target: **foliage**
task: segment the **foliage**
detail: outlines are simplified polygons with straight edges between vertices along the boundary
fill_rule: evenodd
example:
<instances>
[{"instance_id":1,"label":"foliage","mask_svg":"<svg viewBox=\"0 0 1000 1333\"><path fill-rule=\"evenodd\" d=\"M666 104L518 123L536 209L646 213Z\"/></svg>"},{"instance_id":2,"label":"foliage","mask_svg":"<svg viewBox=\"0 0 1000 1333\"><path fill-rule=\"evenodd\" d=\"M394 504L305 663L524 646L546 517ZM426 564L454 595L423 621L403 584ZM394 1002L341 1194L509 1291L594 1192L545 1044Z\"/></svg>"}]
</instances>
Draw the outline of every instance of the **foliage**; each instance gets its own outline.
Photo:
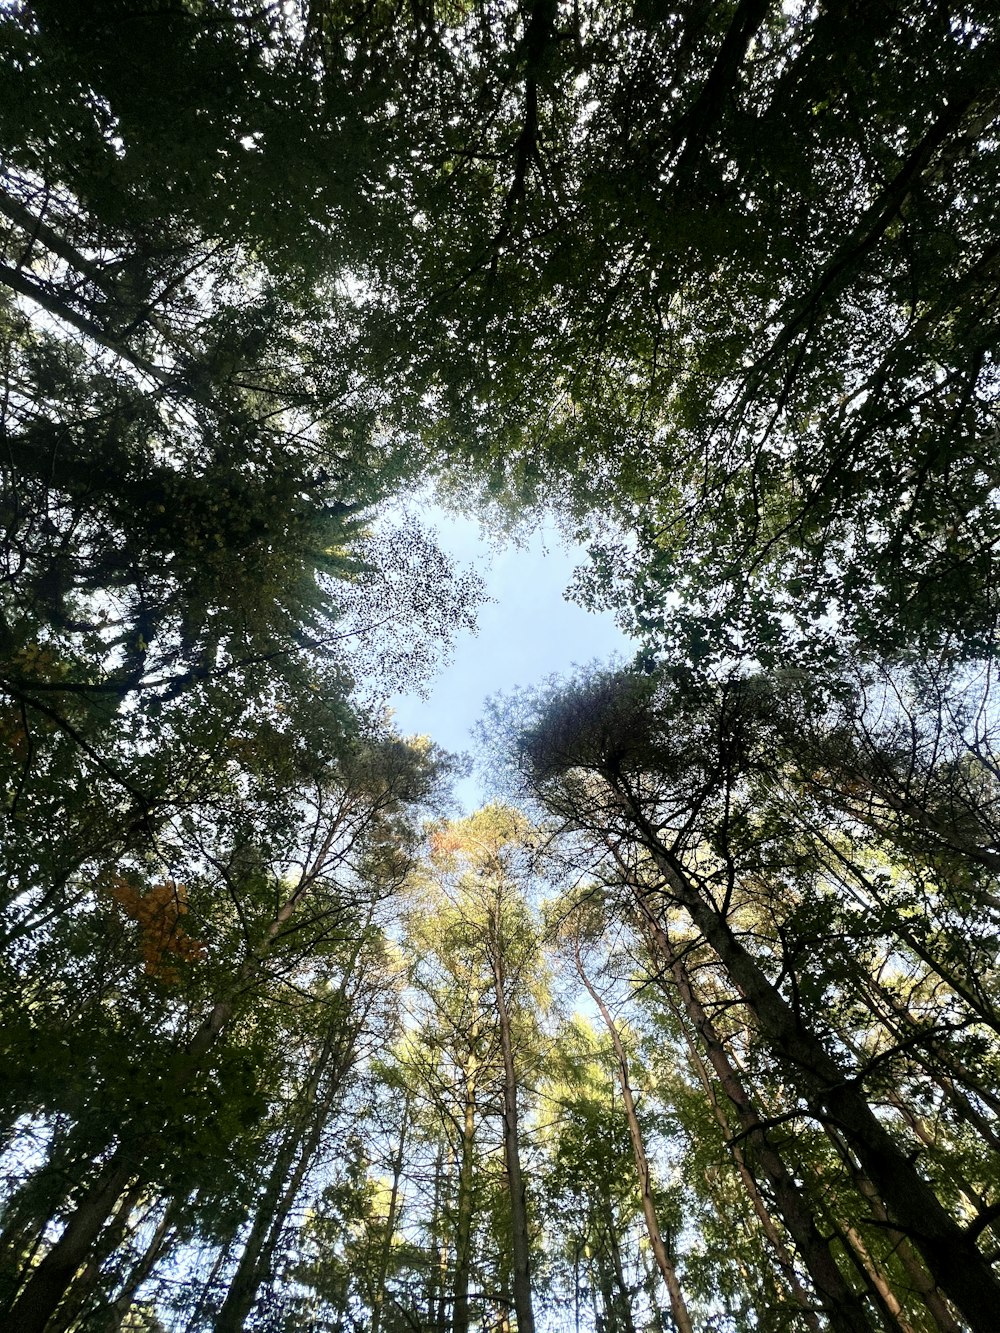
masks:
<instances>
[{"instance_id":1,"label":"foliage","mask_svg":"<svg viewBox=\"0 0 1000 1333\"><path fill-rule=\"evenodd\" d=\"M0 712L1 1308L23 1333L111 1333L128 1328L530 1333L540 1328L838 1333L984 1333L996 1323L998 1253L1000 836L993 654L997 612L997 13L989 3L677 3L264 0L13 0L0 8ZM424 685L483 594L408 513L426 493L516 529L549 510L590 547L576 596L613 609L640 647L634 667L595 668L495 703L489 725L518 801L455 818L445 788L452 761L384 720L393 690Z\"/></svg>"}]
</instances>

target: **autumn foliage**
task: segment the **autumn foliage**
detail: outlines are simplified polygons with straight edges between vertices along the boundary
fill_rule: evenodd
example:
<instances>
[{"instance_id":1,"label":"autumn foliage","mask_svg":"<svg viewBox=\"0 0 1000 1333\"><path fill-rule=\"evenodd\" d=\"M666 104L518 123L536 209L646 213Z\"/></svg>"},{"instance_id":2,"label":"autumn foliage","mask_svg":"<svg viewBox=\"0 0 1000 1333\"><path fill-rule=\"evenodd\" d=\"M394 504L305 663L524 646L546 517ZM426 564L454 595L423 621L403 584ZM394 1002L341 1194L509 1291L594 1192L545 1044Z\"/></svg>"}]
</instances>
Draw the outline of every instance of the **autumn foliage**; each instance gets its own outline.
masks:
<instances>
[{"instance_id":1,"label":"autumn foliage","mask_svg":"<svg viewBox=\"0 0 1000 1333\"><path fill-rule=\"evenodd\" d=\"M181 975L177 962L192 963L205 956L205 944L187 934L179 920L188 912L186 887L171 881L164 881L142 891L122 875L114 875L106 891L123 914L137 923L140 934L140 947L145 973L167 984L179 983Z\"/></svg>"}]
</instances>

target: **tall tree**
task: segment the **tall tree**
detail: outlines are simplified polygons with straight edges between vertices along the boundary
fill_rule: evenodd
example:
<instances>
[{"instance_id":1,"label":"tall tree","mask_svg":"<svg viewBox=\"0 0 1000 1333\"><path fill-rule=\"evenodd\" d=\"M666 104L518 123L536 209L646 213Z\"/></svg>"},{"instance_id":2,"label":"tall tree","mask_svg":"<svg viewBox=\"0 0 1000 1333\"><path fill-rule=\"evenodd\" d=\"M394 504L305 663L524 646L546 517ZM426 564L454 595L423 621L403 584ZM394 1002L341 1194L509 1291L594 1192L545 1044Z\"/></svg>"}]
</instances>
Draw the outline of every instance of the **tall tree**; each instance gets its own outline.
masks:
<instances>
[{"instance_id":1,"label":"tall tree","mask_svg":"<svg viewBox=\"0 0 1000 1333\"><path fill-rule=\"evenodd\" d=\"M206 849L232 906L231 953L220 960L178 1034L170 1031L159 1070L150 1072L157 1088L140 1086L125 1093L124 1128L111 1128L95 1161L96 1170L67 1218L60 1237L37 1266L11 1310L11 1318L26 1328L44 1328L127 1187L134 1181L157 1179L178 1148L171 1143L182 1124L191 1095L212 1098L212 1076L227 1048L226 1038L254 995L259 997L338 934L352 918L352 902L390 893L406 873L413 835L407 807L426 798L434 777L434 759L426 747L412 747L390 736L374 738L335 767L315 773L311 790L292 794L301 809L297 828L287 829L273 869L261 860L256 830L226 830L226 844ZM159 942L160 917L153 918L158 942L145 970L170 983ZM142 907L149 898L130 889ZM238 833L250 834L241 846ZM140 936L144 949L150 936Z\"/></svg>"},{"instance_id":2,"label":"tall tree","mask_svg":"<svg viewBox=\"0 0 1000 1333\"><path fill-rule=\"evenodd\" d=\"M770 1052L795 1089L804 1111L823 1127L835 1127L874 1186L893 1226L913 1241L932 1277L975 1328L987 1329L998 1283L973 1231L966 1230L918 1170L902 1143L874 1112L864 1093L865 1068L849 1068L832 1048L821 1015L803 1008L800 985L806 977L795 953L780 947L781 971L774 976L772 959L760 953L741 915L741 882L762 848L745 802L746 778L766 743L768 728L739 681L729 688L691 687L681 676L654 678L601 675L549 700L533 729L526 732L520 747L537 794L574 829L593 831L595 855L619 860L637 905L667 903L682 910L712 950L736 999L748 1012Z\"/></svg>"},{"instance_id":3,"label":"tall tree","mask_svg":"<svg viewBox=\"0 0 1000 1333\"><path fill-rule=\"evenodd\" d=\"M523 856L530 839L530 828L515 810L493 805L437 831L433 845L443 867L450 863L457 869L457 890L466 912L466 924L491 978L500 1054L503 1068L502 1115L504 1153L509 1197L513 1270L513 1300L519 1333L535 1333L531 1280L531 1237L526 1186L521 1167L523 1124L519 1108L519 1091L525 1075L517 1066L513 1022L516 1009L523 1008L537 977L538 940L515 875L515 861Z\"/></svg>"},{"instance_id":4,"label":"tall tree","mask_svg":"<svg viewBox=\"0 0 1000 1333\"><path fill-rule=\"evenodd\" d=\"M649 1243L668 1294L670 1308L678 1333L693 1333L693 1326L673 1259L668 1252L660 1226L654 1194L649 1159L633 1093L628 1054L618 1026L604 997L595 985L585 966L582 949L589 925L593 931L593 924L586 921L588 904L585 900L571 907L571 915L564 928L567 934L577 976L596 1007L611 1040L616 1062L616 1074L622 1097L633 1153L639 1195Z\"/></svg>"}]
</instances>

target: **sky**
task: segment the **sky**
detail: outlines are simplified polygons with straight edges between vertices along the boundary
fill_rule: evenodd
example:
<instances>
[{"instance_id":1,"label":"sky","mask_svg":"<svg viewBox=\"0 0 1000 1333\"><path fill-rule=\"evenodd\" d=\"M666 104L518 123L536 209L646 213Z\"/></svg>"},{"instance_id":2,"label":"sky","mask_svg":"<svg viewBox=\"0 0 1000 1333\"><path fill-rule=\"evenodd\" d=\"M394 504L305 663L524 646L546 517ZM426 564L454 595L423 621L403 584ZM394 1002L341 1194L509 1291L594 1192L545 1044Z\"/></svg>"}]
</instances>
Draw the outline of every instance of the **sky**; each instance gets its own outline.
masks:
<instances>
[{"instance_id":1,"label":"sky","mask_svg":"<svg viewBox=\"0 0 1000 1333\"><path fill-rule=\"evenodd\" d=\"M618 654L631 656L632 645L615 625L611 614L586 612L563 596L576 567L587 559L583 548L568 546L553 525L545 525L521 546L510 545L498 550L485 538L476 520L425 510L420 517L434 525L440 546L462 566L473 565L484 579L490 599L479 610L477 635L462 632L454 644L451 659L431 683L426 700L413 693L397 696L391 701L397 726L405 734L426 734L448 751L461 752L473 749L472 729L483 713L484 701L492 695L539 682L548 675ZM475 776L458 781L455 794L469 812L488 797Z\"/></svg>"}]
</instances>

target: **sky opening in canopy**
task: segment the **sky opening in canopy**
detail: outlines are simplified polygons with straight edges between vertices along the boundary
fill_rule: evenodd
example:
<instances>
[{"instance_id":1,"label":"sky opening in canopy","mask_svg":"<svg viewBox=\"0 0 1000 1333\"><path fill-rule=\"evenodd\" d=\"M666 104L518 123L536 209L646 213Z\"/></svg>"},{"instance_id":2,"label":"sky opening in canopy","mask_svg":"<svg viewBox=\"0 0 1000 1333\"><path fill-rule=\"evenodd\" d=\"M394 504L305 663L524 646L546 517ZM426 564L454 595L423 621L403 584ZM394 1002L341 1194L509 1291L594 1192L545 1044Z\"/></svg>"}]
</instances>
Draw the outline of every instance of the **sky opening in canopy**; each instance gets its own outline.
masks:
<instances>
[{"instance_id":1,"label":"sky opening in canopy","mask_svg":"<svg viewBox=\"0 0 1000 1333\"><path fill-rule=\"evenodd\" d=\"M470 747L471 733L488 697L540 682L545 677L594 660L605 660L616 653L628 658L634 648L609 613L587 611L566 596L575 569L586 557L582 547L568 543L550 519L523 541L498 547L475 518L452 515L433 506L422 509L422 520L432 526L441 548L461 567L473 566L484 580L488 599L479 610L477 633L458 632L450 659L428 686L425 698L414 691L396 695L391 700L397 727L405 734L428 734L442 747L460 754ZM488 797L478 776L471 775L456 782L456 795L467 813Z\"/></svg>"}]
</instances>

